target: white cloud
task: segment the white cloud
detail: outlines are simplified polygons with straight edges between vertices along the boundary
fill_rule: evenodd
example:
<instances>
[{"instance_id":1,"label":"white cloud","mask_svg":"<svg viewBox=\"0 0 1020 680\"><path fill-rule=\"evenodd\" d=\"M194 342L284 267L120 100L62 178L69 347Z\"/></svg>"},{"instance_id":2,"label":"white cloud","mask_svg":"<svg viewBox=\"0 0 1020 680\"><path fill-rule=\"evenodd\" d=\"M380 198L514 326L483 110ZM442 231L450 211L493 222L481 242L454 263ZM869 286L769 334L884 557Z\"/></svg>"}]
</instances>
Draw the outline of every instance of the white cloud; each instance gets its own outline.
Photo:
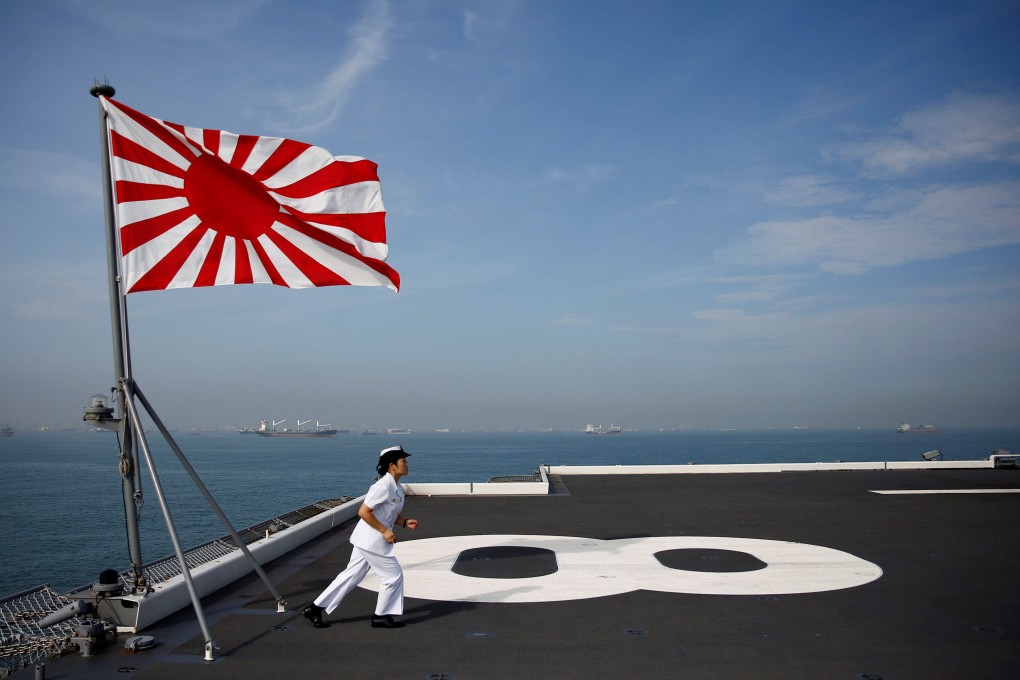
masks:
<instances>
[{"instance_id":1,"label":"white cloud","mask_svg":"<svg viewBox=\"0 0 1020 680\"><path fill-rule=\"evenodd\" d=\"M1020 162L1020 98L1015 94L980 94L958 91L949 95L944 101L904 114L891 129L863 142L845 145L835 150L837 157L862 164L867 172L882 176L901 175L935 167L949 166L970 162Z\"/></svg>"},{"instance_id":2,"label":"white cloud","mask_svg":"<svg viewBox=\"0 0 1020 680\"><path fill-rule=\"evenodd\" d=\"M716 252L716 260L734 265L773 266L805 265L836 273L859 274L873 268L941 258L988 248L1020 244L1020 180L919 185L911 176L921 171L938 167L969 168L981 165L1009 166L1020 161L1020 98L1013 94L979 94L957 91L939 102L903 114L892 127L854 145L844 145L828 158L860 169L862 176L841 178L835 174L805 174L781 178L765 195L766 203L815 211L813 217L767 219L751 225L741 237ZM867 177L885 176L885 184L877 188Z\"/></svg>"},{"instance_id":3,"label":"white cloud","mask_svg":"<svg viewBox=\"0 0 1020 680\"><path fill-rule=\"evenodd\" d=\"M840 204L860 199L860 194L848 188L846 183L835 177L819 175L802 175L786 177L779 180L774 187L766 191L765 200L771 204L786 206L808 207Z\"/></svg>"},{"instance_id":4,"label":"white cloud","mask_svg":"<svg viewBox=\"0 0 1020 680\"><path fill-rule=\"evenodd\" d=\"M480 18L479 13L471 9L465 9L463 16L463 32L465 39L469 42L477 42L477 28Z\"/></svg>"},{"instance_id":5,"label":"white cloud","mask_svg":"<svg viewBox=\"0 0 1020 680\"><path fill-rule=\"evenodd\" d=\"M990 247L1020 244L1020 182L1004 182L996 184L962 187L931 187L916 193L910 191L910 202L901 210L892 214L843 217L828 215L803 220L762 222L749 227L745 238L716 252L717 258L727 263L764 266L773 265L817 264L825 271L848 274L860 273L874 267L896 265L914 261L935 259Z\"/></svg>"},{"instance_id":6,"label":"white cloud","mask_svg":"<svg viewBox=\"0 0 1020 680\"><path fill-rule=\"evenodd\" d=\"M801 285L807 277L794 275L777 275L732 277L718 281L718 283L734 287L733 291L716 295L715 300L720 303L731 304L746 302L768 302L777 300L783 294Z\"/></svg>"},{"instance_id":7,"label":"white cloud","mask_svg":"<svg viewBox=\"0 0 1020 680\"><path fill-rule=\"evenodd\" d=\"M470 7L464 10L463 15L462 32L465 40L473 45L490 46L495 42L500 42L508 36L520 38L520 32L510 29L520 9L520 3L515 0L505 0L499 3L485 2L474 2L474 7Z\"/></svg>"},{"instance_id":8,"label":"white cloud","mask_svg":"<svg viewBox=\"0 0 1020 680\"><path fill-rule=\"evenodd\" d=\"M821 117L830 117L857 107L867 98L863 95L849 95L841 90L824 86L815 86L807 92L794 111L775 127L783 127L797 125Z\"/></svg>"},{"instance_id":9,"label":"white cloud","mask_svg":"<svg viewBox=\"0 0 1020 680\"><path fill-rule=\"evenodd\" d=\"M386 58L388 46L387 39L392 24L387 3L380 1L369 3L367 13L349 32L351 45L343 59L323 80L308 91L300 93L290 92L278 99L288 112L288 117L300 121L296 124L276 123L277 127L292 133L297 132L304 133L317 131L332 123L342 112L359 82L380 63Z\"/></svg>"},{"instance_id":10,"label":"white cloud","mask_svg":"<svg viewBox=\"0 0 1020 680\"><path fill-rule=\"evenodd\" d=\"M747 319L743 310L734 308L718 308L695 311L694 317L701 320L720 322L732 322Z\"/></svg>"},{"instance_id":11,"label":"white cloud","mask_svg":"<svg viewBox=\"0 0 1020 680\"><path fill-rule=\"evenodd\" d=\"M951 286L928 286L918 291L919 296L931 299L943 299L978 296L982 297L1007 295L1015 297L1020 296L1020 273L1018 275L1000 280L992 281L977 281L962 283Z\"/></svg>"},{"instance_id":12,"label":"white cloud","mask_svg":"<svg viewBox=\"0 0 1020 680\"><path fill-rule=\"evenodd\" d=\"M607 164L590 163L578 169L570 170L559 168L552 168L543 173L542 180L548 183L560 183L573 185L580 190L586 190L591 186L607 179L615 173L615 167Z\"/></svg>"},{"instance_id":13,"label":"white cloud","mask_svg":"<svg viewBox=\"0 0 1020 680\"><path fill-rule=\"evenodd\" d=\"M585 325L593 323L593 320L589 317L580 316L571 313L567 313L562 317L557 320L553 323L563 325Z\"/></svg>"}]
</instances>

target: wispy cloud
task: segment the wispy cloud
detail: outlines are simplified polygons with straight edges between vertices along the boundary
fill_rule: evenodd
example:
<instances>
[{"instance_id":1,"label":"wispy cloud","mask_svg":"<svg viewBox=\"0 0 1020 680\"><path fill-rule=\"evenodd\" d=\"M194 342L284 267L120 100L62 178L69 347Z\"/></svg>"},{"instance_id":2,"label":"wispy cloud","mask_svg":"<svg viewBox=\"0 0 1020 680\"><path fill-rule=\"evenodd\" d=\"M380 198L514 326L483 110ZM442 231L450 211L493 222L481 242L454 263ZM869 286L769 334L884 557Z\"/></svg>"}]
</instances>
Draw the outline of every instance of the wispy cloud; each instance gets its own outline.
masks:
<instances>
[{"instance_id":1,"label":"wispy cloud","mask_svg":"<svg viewBox=\"0 0 1020 680\"><path fill-rule=\"evenodd\" d=\"M290 92L279 98L280 105L287 111L287 117L292 123L275 123L278 127L290 133L305 133L317 131L331 124L340 116L360 81L387 57L387 40L392 24L387 1L378 0L367 4L366 14L349 32L350 45L343 58L319 83L300 93Z\"/></svg>"},{"instance_id":2,"label":"wispy cloud","mask_svg":"<svg viewBox=\"0 0 1020 680\"><path fill-rule=\"evenodd\" d=\"M554 323L560 325L586 325L594 323L592 318L570 313L568 313L555 321Z\"/></svg>"},{"instance_id":3,"label":"wispy cloud","mask_svg":"<svg viewBox=\"0 0 1020 680\"><path fill-rule=\"evenodd\" d=\"M932 299L944 299L978 297L985 298L992 296L1011 296L1015 299L1020 293L1020 274L1000 280L993 280L971 281L949 286L928 286L918 291L917 296Z\"/></svg>"},{"instance_id":4,"label":"wispy cloud","mask_svg":"<svg viewBox=\"0 0 1020 680\"><path fill-rule=\"evenodd\" d=\"M717 302L725 304L733 304L751 302L771 302L779 299L786 293L802 285L810 277L803 275L773 274L775 275L730 277L717 282L734 288L730 292L718 294L714 297Z\"/></svg>"},{"instance_id":5,"label":"wispy cloud","mask_svg":"<svg viewBox=\"0 0 1020 680\"><path fill-rule=\"evenodd\" d=\"M867 99L867 95L848 95L843 91L823 86L816 86L810 90L800 102L794 111L770 129L774 129L796 125L818 118L831 116L855 108Z\"/></svg>"},{"instance_id":6,"label":"wispy cloud","mask_svg":"<svg viewBox=\"0 0 1020 680\"><path fill-rule=\"evenodd\" d=\"M800 175L781 178L774 186L767 189L765 193L765 201L770 204L785 206L812 207L833 205L845 203L859 199L861 194L849 188L847 184L834 176L822 175Z\"/></svg>"},{"instance_id":7,"label":"wispy cloud","mask_svg":"<svg viewBox=\"0 0 1020 680\"><path fill-rule=\"evenodd\" d=\"M497 3L485 2L475 2L463 11L462 20L462 32L465 40L471 44L480 45L489 45L494 39L499 40L508 37L508 29L516 18L520 8L519 0L509 0Z\"/></svg>"},{"instance_id":8,"label":"wispy cloud","mask_svg":"<svg viewBox=\"0 0 1020 680\"><path fill-rule=\"evenodd\" d=\"M867 140L838 147L832 152L841 159L862 164L866 172L880 176L901 175L931 168L976 162L982 163L995 162L1020 163L1020 96L1014 93L984 94L956 91L940 102L905 114L889 129Z\"/></svg>"},{"instance_id":9,"label":"wispy cloud","mask_svg":"<svg viewBox=\"0 0 1020 680\"><path fill-rule=\"evenodd\" d=\"M550 168L541 175L541 182L555 184L567 184L583 191L588 189L592 186L605 180L614 174L615 170L614 166L606 164L591 163L579 168L574 169Z\"/></svg>"},{"instance_id":10,"label":"wispy cloud","mask_svg":"<svg viewBox=\"0 0 1020 680\"><path fill-rule=\"evenodd\" d=\"M766 204L798 209L806 216L764 220L751 225L742 236L714 253L718 262L746 266L815 266L824 271L855 275L873 268L941 258L987 248L1020 244L1020 180L923 183L925 171L936 168L1007 167L1020 162L1020 98L1013 94L982 94L955 92L941 101L903 114L890 128L872 133L868 138L830 150L827 157L836 164L830 173L791 176L780 179L765 194ZM881 185L871 180L879 175L885 178ZM841 177L837 172L843 168L849 172Z\"/></svg>"},{"instance_id":11,"label":"wispy cloud","mask_svg":"<svg viewBox=\"0 0 1020 680\"><path fill-rule=\"evenodd\" d=\"M934 259L995 246L1020 244L1020 182L1003 182L989 185L954 187L937 186L905 194L903 209L892 214L851 217L828 215L794 221L769 221L752 225L741 240L716 252L717 259L732 264L757 265L783 265L816 264L824 271L846 274L857 274L872 268Z\"/></svg>"}]
</instances>

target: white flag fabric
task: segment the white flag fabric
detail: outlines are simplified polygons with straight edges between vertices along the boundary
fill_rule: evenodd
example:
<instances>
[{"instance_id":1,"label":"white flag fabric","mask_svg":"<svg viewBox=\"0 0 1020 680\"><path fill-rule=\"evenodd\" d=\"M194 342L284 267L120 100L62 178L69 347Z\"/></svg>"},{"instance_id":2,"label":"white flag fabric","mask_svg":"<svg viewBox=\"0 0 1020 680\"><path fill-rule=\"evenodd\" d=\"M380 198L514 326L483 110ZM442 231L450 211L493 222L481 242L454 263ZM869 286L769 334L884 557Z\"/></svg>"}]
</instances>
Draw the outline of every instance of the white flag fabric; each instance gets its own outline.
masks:
<instances>
[{"instance_id":1,"label":"white flag fabric","mask_svg":"<svg viewBox=\"0 0 1020 680\"><path fill-rule=\"evenodd\" d=\"M388 254L382 193L375 163L355 156L333 156L322 148L287 139L188 127L149 117L117 101L100 96L108 127L113 189L125 292L265 282L293 288L339 285L385 286L399 290L399 274L384 262Z\"/></svg>"}]
</instances>

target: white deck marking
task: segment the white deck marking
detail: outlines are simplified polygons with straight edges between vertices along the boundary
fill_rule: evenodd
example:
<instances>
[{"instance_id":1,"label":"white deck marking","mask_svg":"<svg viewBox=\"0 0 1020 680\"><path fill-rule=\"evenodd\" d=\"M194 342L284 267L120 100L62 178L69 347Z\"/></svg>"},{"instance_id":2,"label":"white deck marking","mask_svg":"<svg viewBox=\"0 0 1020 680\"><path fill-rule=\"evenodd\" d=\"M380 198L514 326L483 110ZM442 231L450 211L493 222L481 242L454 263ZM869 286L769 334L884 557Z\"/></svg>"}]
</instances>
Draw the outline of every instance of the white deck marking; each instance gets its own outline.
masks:
<instances>
[{"instance_id":1,"label":"white deck marking","mask_svg":"<svg viewBox=\"0 0 1020 680\"><path fill-rule=\"evenodd\" d=\"M674 536L608 540L566 536L517 535L469 535L416 540L396 544L395 552L404 570L405 596L430 600L508 603L561 601L599 597L641 590L694 594L763 595L821 592L860 586L882 577L882 568L846 552L810 544L746 538ZM519 578L482 578L459 575L451 570L463 550L497 547L530 547L554 551L558 570L546 576ZM666 567L655 558L655 553L681 549L716 549L748 553L766 563L766 568L744 572L712 572L683 570ZM369 590L378 590L378 580L371 575L360 585Z\"/></svg>"},{"instance_id":2,"label":"white deck marking","mask_svg":"<svg viewBox=\"0 0 1020 680\"><path fill-rule=\"evenodd\" d=\"M1020 489L924 489L922 490L869 490L873 493L892 495L909 495L932 494L957 494L1020 493Z\"/></svg>"}]
</instances>

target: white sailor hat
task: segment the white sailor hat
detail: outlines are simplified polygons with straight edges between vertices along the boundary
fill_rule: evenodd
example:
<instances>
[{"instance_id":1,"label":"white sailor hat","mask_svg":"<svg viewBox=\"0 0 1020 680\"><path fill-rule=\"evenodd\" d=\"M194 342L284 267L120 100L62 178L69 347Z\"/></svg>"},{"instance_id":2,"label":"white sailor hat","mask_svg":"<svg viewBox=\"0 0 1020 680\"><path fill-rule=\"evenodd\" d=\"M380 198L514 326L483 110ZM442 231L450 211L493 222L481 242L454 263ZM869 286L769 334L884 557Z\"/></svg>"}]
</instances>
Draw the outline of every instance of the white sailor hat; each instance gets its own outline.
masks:
<instances>
[{"instance_id":1,"label":"white sailor hat","mask_svg":"<svg viewBox=\"0 0 1020 680\"><path fill-rule=\"evenodd\" d=\"M385 471L388 467L390 463L394 463L403 458L407 458L411 455L402 449L402 446L394 446L382 450L379 457L379 462L377 468Z\"/></svg>"}]
</instances>

